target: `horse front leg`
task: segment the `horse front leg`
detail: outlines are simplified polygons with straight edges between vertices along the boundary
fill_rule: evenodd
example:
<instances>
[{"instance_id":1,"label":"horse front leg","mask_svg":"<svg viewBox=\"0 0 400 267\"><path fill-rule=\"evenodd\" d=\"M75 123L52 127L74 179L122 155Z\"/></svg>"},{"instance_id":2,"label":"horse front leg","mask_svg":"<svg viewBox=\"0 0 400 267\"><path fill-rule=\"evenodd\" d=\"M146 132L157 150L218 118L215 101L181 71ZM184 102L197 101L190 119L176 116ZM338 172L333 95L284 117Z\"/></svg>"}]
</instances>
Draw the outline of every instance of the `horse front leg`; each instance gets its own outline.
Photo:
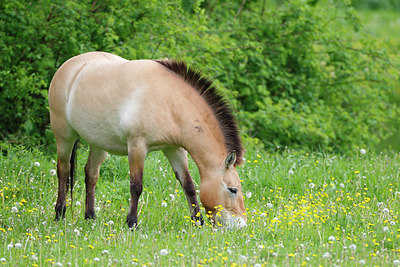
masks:
<instances>
[{"instance_id":1,"label":"horse front leg","mask_svg":"<svg viewBox=\"0 0 400 267\"><path fill-rule=\"evenodd\" d=\"M128 150L128 154L130 173L130 192L131 196L129 213L128 213L126 221L129 228L137 228L138 224L138 216L137 212L138 208L138 201L143 189L143 173L145 158L147 153L147 149L145 145L136 144L129 146Z\"/></svg>"},{"instance_id":2,"label":"horse front leg","mask_svg":"<svg viewBox=\"0 0 400 267\"><path fill-rule=\"evenodd\" d=\"M204 224L204 222L199 206L196 193L195 186L189 172L188 168L187 155L187 151L182 148L171 148L163 150L163 152L168 159L174 171L176 178L180 183L183 189L187 199L191 213L191 219L196 223Z\"/></svg>"},{"instance_id":3,"label":"horse front leg","mask_svg":"<svg viewBox=\"0 0 400 267\"><path fill-rule=\"evenodd\" d=\"M101 164L103 163L107 155L107 152L103 150L97 148L91 147L87 163L85 167L85 180L86 190L85 219L95 219L96 216L94 207L95 201L95 190L96 186L99 176L99 172Z\"/></svg>"}]
</instances>

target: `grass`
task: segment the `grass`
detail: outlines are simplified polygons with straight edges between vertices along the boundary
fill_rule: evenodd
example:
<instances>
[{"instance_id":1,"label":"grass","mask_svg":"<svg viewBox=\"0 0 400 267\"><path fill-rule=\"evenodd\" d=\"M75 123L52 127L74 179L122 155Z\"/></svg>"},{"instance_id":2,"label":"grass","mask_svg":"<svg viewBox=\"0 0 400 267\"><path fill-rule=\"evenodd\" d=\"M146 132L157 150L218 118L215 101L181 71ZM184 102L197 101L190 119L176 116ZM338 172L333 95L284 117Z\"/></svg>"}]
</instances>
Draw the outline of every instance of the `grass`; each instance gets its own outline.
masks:
<instances>
[{"instance_id":1,"label":"grass","mask_svg":"<svg viewBox=\"0 0 400 267\"><path fill-rule=\"evenodd\" d=\"M129 184L127 158L110 156L103 165L96 193L97 220L93 221L84 221L84 183L83 168L88 151L84 148L79 149L77 181L75 185L73 211L68 207L66 221L53 222L57 187L55 168L55 157L49 157L36 150L8 146L3 148L0 163L0 263L7 266L90 265L96 266L113 265L130 265L182 266L205 265L209 266L232 265L256 266L256 264L286 266L303 265L380 266L398 265L400 258L400 188L399 184L400 158L398 154L392 155L355 152L353 156L347 157L314 153L306 154L287 151L272 154L258 151L249 151L246 155L246 163L239 169L249 221L247 228L235 231L226 231L214 228L208 223L201 228L192 225L185 196L165 158L159 153L150 154L146 163L143 193L140 202L140 230L130 232L125 224L129 195ZM197 186L200 182L197 169L191 160L190 168Z\"/></svg>"}]
</instances>

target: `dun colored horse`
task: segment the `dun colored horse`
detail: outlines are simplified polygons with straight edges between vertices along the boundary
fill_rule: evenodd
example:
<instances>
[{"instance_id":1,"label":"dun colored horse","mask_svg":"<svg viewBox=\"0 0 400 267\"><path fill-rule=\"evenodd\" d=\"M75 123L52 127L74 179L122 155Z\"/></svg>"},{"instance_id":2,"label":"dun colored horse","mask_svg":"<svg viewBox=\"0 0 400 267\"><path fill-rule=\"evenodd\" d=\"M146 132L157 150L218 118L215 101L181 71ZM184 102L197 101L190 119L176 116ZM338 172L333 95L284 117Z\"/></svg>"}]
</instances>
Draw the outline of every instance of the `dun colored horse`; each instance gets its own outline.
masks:
<instances>
[{"instance_id":1,"label":"dun colored horse","mask_svg":"<svg viewBox=\"0 0 400 267\"><path fill-rule=\"evenodd\" d=\"M198 203L194 184L188 170L187 151L191 155L199 169L201 179L200 192L200 200L215 224L217 222L229 227L233 226L240 227L247 225L240 181L235 167L242 162L243 150L234 117L227 104L216 91L211 82L182 62L167 60L137 60L129 61L115 55L103 52L89 52L69 59L56 72L52 80L49 91L49 101L51 126L56 139L58 159L57 164L58 186L58 196L55 208L56 219L65 218L66 204L66 192L70 185L72 194L75 150L79 138L85 139L91 146L85 170L86 198L85 219L95 218L94 202L95 198L95 187L99 177L99 169L106 157L107 152L120 155L128 155L130 174L130 209L126 220L129 228L136 227L138 220L137 216L138 200L143 188L142 181L145 158L148 153L155 150L162 150L169 161L186 195L193 220L203 222Z\"/></svg>"}]
</instances>

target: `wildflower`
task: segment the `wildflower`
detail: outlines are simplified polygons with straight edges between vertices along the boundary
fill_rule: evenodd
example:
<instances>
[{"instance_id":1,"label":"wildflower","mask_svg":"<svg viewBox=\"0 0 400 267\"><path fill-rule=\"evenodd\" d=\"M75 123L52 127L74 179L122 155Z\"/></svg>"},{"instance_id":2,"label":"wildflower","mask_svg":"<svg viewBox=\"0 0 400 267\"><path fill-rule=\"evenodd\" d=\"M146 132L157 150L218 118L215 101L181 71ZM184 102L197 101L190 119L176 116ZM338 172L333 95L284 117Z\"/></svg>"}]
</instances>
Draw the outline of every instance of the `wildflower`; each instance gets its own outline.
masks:
<instances>
[{"instance_id":1,"label":"wildflower","mask_svg":"<svg viewBox=\"0 0 400 267\"><path fill-rule=\"evenodd\" d=\"M164 249L161 249L160 254L160 255L164 256L168 254L169 253L168 250Z\"/></svg>"},{"instance_id":2,"label":"wildflower","mask_svg":"<svg viewBox=\"0 0 400 267\"><path fill-rule=\"evenodd\" d=\"M175 196L176 195L170 194L168 195L170 196L172 201L174 200Z\"/></svg>"},{"instance_id":3,"label":"wildflower","mask_svg":"<svg viewBox=\"0 0 400 267\"><path fill-rule=\"evenodd\" d=\"M105 255L109 254L109 251L108 250L104 250L103 249L102 254Z\"/></svg>"},{"instance_id":4,"label":"wildflower","mask_svg":"<svg viewBox=\"0 0 400 267\"><path fill-rule=\"evenodd\" d=\"M80 231L78 229L74 229L75 234L79 236L80 235Z\"/></svg>"},{"instance_id":5,"label":"wildflower","mask_svg":"<svg viewBox=\"0 0 400 267\"><path fill-rule=\"evenodd\" d=\"M100 211L100 207L95 207L95 211L98 212Z\"/></svg>"},{"instance_id":6,"label":"wildflower","mask_svg":"<svg viewBox=\"0 0 400 267\"><path fill-rule=\"evenodd\" d=\"M17 243L13 246L18 249L22 247L22 244L21 243Z\"/></svg>"},{"instance_id":7,"label":"wildflower","mask_svg":"<svg viewBox=\"0 0 400 267\"><path fill-rule=\"evenodd\" d=\"M346 187L345 186L344 183L340 183L339 187L340 186L342 188Z\"/></svg>"},{"instance_id":8,"label":"wildflower","mask_svg":"<svg viewBox=\"0 0 400 267\"><path fill-rule=\"evenodd\" d=\"M267 203L267 207L269 208L273 208L273 204L271 203Z\"/></svg>"},{"instance_id":9,"label":"wildflower","mask_svg":"<svg viewBox=\"0 0 400 267\"><path fill-rule=\"evenodd\" d=\"M393 263L394 266L399 266L400 265L400 261L398 260L394 260Z\"/></svg>"},{"instance_id":10,"label":"wildflower","mask_svg":"<svg viewBox=\"0 0 400 267\"><path fill-rule=\"evenodd\" d=\"M14 206L11 208L11 212L13 213L17 213L18 212L18 208Z\"/></svg>"},{"instance_id":11,"label":"wildflower","mask_svg":"<svg viewBox=\"0 0 400 267\"><path fill-rule=\"evenodd\" d=\"M167 203L163 201L161 205L163 207L167 207Z\"/></svg>"},{"instance_id":12,"label":"wildflower","mask_svg":"<svg viewBox=\"0 0 400 267\"><path fill-rule=\"evenodd\" d=\"M247 191L246 194L246 198L251 198L252 197L252 193L249 191Z\"/></svg>"},{"instance_id":13,"label":"wildflower","mask_svg":"<svg viewBox=\"0 0 400 267\"><path fill-rule=\"evenodd\" d=\"M50 172L51 177L52 176L56 175L56 170L55 169L51 169Z\"/></svg>"},{"instance_id":14,"label":"wildflower","mask_svg":"<svg viewBox=\"0 0 400 267\"><path fill-rule=\"evenodd\" d=\"M58 262L54 265L57 266L62 266L64 265L60 262Z\"/></svg>"},{"instance_id":15,"label":"wildflower","mask_svg":"<svg viewBox=\"0 0 400 267\"><path fill-rule=\"evenodd\" d=\"M387 208L385 208L381 211L384 213L389 213L389 209Z\"/></svg>"},{"instance_id":16,"label":"wildflower","mask_svg":"<svg viewBox=\"0 0 400 267\"><path fill-rule=\"evenodd\" d=\"M389 227L385 226L383 228L384 233L385 232L389 231Z\"/></svg>"},{"instance_id":17,"label":"wildflower","mask_svg":"<svg viewBox=\"0 0 400 267\"><path fill-rule=\"evenodd\" d=\"M289 170L289 175L293 175L294 174L293 170Z\"/></svg>"},{"instance_id":18,"label":"wildflower","mask_svg":"<svg viewBox=\"0 0 400 267\"><path fill-rule=\"evenodd\" d=\"M363 155L366 154L366 150L364 149L360 149L360 153Z\"/></svg>"},{"instance_id":19,"label":"wildflower","mask_svg":"<svg viewBox=\"0 0 400 267\"><path fill-rule=\"evenodd\" d=\"M391 221L390 224L391 225L393 226L397 224L396 223L395 221Z\"/></svg>"},{"instance_id":20,"label":"wildflower","mask_svg":"<svg viewBox=\"0 0 400 267\"><path fill-rule=\"evenodd\" d=\"M350 250L354 253L356 251L357 247L355 244L351 244L349 247Z\"/></svg>"},{"instance_id":21,"label":"wildflower","mask_svg":"<svg viewBox=\"0 0 400 267\"><path fill-rule=\"evenodd\" d=\"M274 252L272 254L273 257L277 257L278 255L278 253Z\"/></svg>"},{"instance_id":22,"label":"wildflower","mask_svg":"<svg viewBox=\"0 0 400 267\"><path fill-rule=\"evenodd\" d=\"M310 258L308 257L305 258L306 261L310 261Z\"/></svg>"},{"instance_id":23,"label":"wildflower","mask_svg":"<svg viewBox=\"0 0 400 267\"><path fill-rule=\"evenodd\" d=\"M322 258L325 259L329 259L331 256L329 252L327 252L323 254Z\"/></svg>"},{"instance_id":24,"label":"wildflower","mask_svg":"<svg viewBox=\"0 0 400 267\"><path fill-rule=\"evenodd\" d=\"M110 221L107 222L108 225L113 226L114 224L114 222L110 220Z\"/></svg>"},{"instance_id":25,"label":"wildflower","mask_svg":"<svg viewBox=\"0 0 400 267\"><path fill-rule=\"evenodd\" d=\"M38 162L34 162L34 166L39 167L40 165L40 163Z\"/></svg>"},{"instance_id":26,"label":"wildflower","mask_svg":"<svg viewBox=\"0 0 400 267\"><path fill-rule=\"evenodd\" d=\"M310 183L309 186L311 189L315 187L315 184L314 183Z\"/></svg>"},{"instance_id":27,"label":"wildflower","mask_svg":"<svg viewBox=\"0 0 400 267\"><path fill-rule=\"evenodd\" d=\"M329 236L328 240L332 242L336 241L336 238L333 236Z\"/></svg>"},{"instance_id":28,"label":"wildflower","mask_svg":"<svg viewBox=\"0 0 400 267\"><path fill-rule=\"evenodd\" d=\"M243 255L239 255L241 256L239 258L243 261L247 261L247 257Z\"/></svg>"},{"instance_id":29,"label":"wildflower","mask_svg":"<svg viewBox=\"0 0 400 267\"><path fill-rule=\"evenodd\" d=\"M262 265L258 263L254 264L254 267L261 267Z\"/></svg>"},{"instance_id":30,"label":"wildflower","mask_svg":"<svg viewBox=\"0 0 400 267\"><path fill-rule=\"evenodd\" d=\"M96 257L93 259L95 262L99 262L100 261L98 257Z\"/></svg>"},{"instance_id":31,"label":"wildflower","mask_svg":"<svg viewBox=\"0 0 400 267\"><path fill-rule=\"evenodd\" d=\"M365 260L360 260L359 263L361 265L365 265L366 261L365 263Z\"/></svg>"},{"instance_id":32,"label":"wildflower","mask_svg":"<svg viewBox=\"0 0 400 267\"><path fill-rule=\"evenodd\" d=\"M81 202L79 201L78 200L75 204L77 205L75 206L81 206Z\"/></svg>"},{"instance_id":33,"label":"wildflower","mask_svg":"<svg viewBox=\"0 0 400 267\"><path fill-rule=\"evenodd\" d=\"M1 262L6 262L6 259L5 258L1 258L0 261Z\"/></svg>"},{"instance_id":34,"label":"wildflower","mask_svg":"<svg viewBox=\"0 0 400 267\"><path fill-rule=\"evenodd\" d=\"M34 253L31 257L32 260L37 261L38 259L37 255L35 254Z\"/></svg>"}]
</instances>

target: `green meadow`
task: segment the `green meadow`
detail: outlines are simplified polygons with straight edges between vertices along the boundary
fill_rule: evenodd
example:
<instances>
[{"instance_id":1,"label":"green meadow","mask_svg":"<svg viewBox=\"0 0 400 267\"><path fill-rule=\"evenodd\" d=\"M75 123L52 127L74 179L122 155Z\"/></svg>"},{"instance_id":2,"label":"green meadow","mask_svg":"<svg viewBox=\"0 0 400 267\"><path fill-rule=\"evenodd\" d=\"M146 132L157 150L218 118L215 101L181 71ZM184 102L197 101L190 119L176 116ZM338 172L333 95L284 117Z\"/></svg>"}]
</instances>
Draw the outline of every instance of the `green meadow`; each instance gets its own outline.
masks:
<instances>
[{"instance_id":1,"label":"green meadow","mask_svg":"<svg viewBox=\"0 0 400 267\"><path fill-rule=\"evenodd\" d=\"M300 153L287 150L269 153L253 149L247 152L245 164L238 169L242 181L248 224L246 228L238 230L226 230L212 227L208 220L203 227L194 226L191 221L186 198L167 161L161 153L150 153L146 162L143 193L140 200L139 230L130 231L125 223L128 208L129 190L128 166L126 157L109 156L103 165L96 193L97 220L84 221L84 179L83 168L89 150L83 146L78 151L78 164L73 203L69 198L66 219L59 222L53 222L57 187L55 157L45 155L38 150L3 145L0 163L0 243L0 262L6 266L84 266L123 266L128 265L151 266L276 266L363 266L397 266L400 260L400 187L399 182L400 154L378 154L362 149L349 156L332 155L316 152ZM190 168L196 187L200 182L195 164L190 160Z\"/></svg>"}]
</instances>

